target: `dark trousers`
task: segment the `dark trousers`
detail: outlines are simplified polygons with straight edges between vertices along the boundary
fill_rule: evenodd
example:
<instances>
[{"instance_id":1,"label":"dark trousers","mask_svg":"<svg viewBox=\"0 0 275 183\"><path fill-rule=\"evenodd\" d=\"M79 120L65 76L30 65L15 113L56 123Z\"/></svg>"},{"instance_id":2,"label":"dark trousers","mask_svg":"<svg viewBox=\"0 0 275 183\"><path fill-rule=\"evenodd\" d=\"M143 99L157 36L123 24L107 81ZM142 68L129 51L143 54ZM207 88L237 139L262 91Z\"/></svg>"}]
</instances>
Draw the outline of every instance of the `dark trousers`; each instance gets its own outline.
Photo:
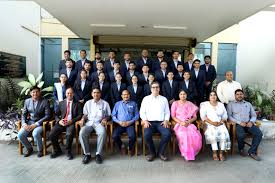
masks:
<instances>
[{"instance_id":1,"label":"dark trousers","mask_svg":"<svg viewBox=\"0 0 275 183\"><path fill-rule=\"evenodd\" d=\"M205 88L205 92L206 96L205 97L205 101L208 101L209 100L209 96L212 90L212 82L207 86Z\"/></svg>"},{"instance_id":2,"label":"dark trousers","mask_svg":"<svg viewBox=\"0 0 275 183\"><path fill-rule=\"evenodd\" d=\"M166 147L171 138L171 133L170 128L165 128L162 126L160 121L150 121L151 125L149 128L144 128L144 135L145 141L149 149L150 154L155 155L156 153L156 152L152 137L153 133L159 132L161 135L161 139L158 150L158 155L163 155Z\"/></svg>"},{"instance_id":3,"label":"dark trousers","mask_svg":"<svg viewBox=\"0 0 275 183\"><path fill-rule=\"evenodd\" d=\"M133 124L127 127L123 127L119 125L117 125L114 129L112 137L114 141L117 145L119 149L121 149L122 143L121 139L120 137L122 133L126 132L129 138L129 150L132 150L135 144L136 140L135 128L135 124Z\"/></svg>"},{"instance_id":4,"label":"dark trousers","mask_svg":"<svg viewBox=\"0 0 275 183\"><path fill-rule=\"evenodd\" d=\"M252 144L248 152L250 154L256 154L259 143L260 144L262 137L263 134L262 133L258 127L254 125L251 128L247 127L243 127L237 124L236 127L237 134L238 146L239 151L244 149L244 145L245 145L244 141L245 137L245 133L246 131L252 134L253 138L252 140Z\"/></svg>"},{"instance_id":5,"label":"dark trousers","mask_svg":"<svg viewBox=\"0 0 275 183\"><path fill-rule=\"evenodd\" d=\"M60 125L61 124L57 123L56 124L53 128L50 133L49 138L51 140L53 147L54 151L61 151L61 149L58 142L59 136L62 132L66 131L66 149L69 153L71 150L73 139L74 134L75 130L74 124L65 127Z\"/></svg>"}]
</instances>

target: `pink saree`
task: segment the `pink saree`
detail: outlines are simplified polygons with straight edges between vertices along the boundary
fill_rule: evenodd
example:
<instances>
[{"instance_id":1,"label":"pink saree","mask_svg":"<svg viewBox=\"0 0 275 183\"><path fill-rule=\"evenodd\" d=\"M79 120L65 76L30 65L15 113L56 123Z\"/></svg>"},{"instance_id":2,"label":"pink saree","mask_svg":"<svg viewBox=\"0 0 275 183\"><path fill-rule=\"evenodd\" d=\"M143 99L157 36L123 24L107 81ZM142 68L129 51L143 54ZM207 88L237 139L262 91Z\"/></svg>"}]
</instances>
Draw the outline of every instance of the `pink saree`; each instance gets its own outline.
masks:
<instances>
[{"instance_id":1,"label":"pink saree","mask_svg":"<svg viewBox=\"0 0 275 183\"><path fill-rule=\"evenodd\" d=\"M181 154L186 160L195 160L195 157L199 152L202 146L202 137L199 130L197 128L194 124L191 124L186 127L182 126L181 125L177 123L174 128L175 133L178 143ZM179 103L179 101L176 101L172 104L171 109L171 116L176 118L182 121L185 121L192 118L193 117L195 117L199 107L195 106L192 102L187 101L187 102L183 104Z\"/></svg>"}]
</instances>

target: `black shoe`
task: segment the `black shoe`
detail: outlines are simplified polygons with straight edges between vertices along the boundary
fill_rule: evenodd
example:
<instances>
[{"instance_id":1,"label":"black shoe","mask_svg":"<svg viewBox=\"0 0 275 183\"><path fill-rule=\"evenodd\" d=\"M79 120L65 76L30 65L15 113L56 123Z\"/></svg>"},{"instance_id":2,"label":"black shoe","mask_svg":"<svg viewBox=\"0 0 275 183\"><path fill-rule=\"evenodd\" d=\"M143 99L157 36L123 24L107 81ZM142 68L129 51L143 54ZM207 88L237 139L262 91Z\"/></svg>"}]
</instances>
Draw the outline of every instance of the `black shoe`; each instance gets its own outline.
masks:
<instances>
[{"instance_id":1,"label":"black shoe","mask_svg":"<svg viewBox=\"0 0 275 183\"><path fill-rule=\"evenodd\" d=\"M31 149L27 149L27 151L24 155L24 157L29 157L33 152L33 148L29 148Z\"/></svg>"},{"instance_id":2,"label":"black shoe","mask_svg":"<svg viewBox=\"0 0 275 183\"><path fill-rule=\"evenodd\" d=\"M43 153L40 151L38 151L37 157L39 158L43 156Z\"/></svg>"},{"instance_id":3,"label":"black shoe","mask_svg":"<svg viewBox=\"0 0 275 183\"><path fill-rule=\"evenodd\" d=\"M61 155L63 153L60 151L54 151L50 156L51 159L53 159Z\"/></svg>"},{"instance_id":4,"label":"black shoe","mask_svg":"<svg viewBox=\"0 0 275 183\"><path fill-rule=\"evenodd\" d=\"M68 160L72 160L73 158L73 154L71 152L67 152L67 158Z\"/></svg>"},{"instance_id":5,"label":"black shoe","mask_svg":"<svg viewBox=\"0 0 275 183\"><path fill-rule=\"evenodd\" d=\"M249 154L249 156L253 159L257 161L261 161L260 157L255 154Z\"/></svg>"},{"instance_id":6,"label":"black shoe","mask_svg":"<svg viewBox=\"0 0 275 183\"><path fill-rule=\"evenodd\" d=\"M101 155L99 154L97 154L95 158L96 163L98 164L102 164L103 161Z\"/></svg>"},{"instance_id":7,"label":"black shoe","mask_svg":"<svg viewBox=\"0 0 275 183\"><path fill-rule=\"evenodd\" d=\"M159 158L163 161L167 161L168 159L165 155L159 154Z\"/></svg>"},{"instance_id":8,"label":"black shoe","mask_svg":"<svg viewBox=\"0 0 275 183\"><path fill-rule=\"evenodd\" d=\"M154 160L155 156L156 155L150 154L146 156L146 160L150 162Z\"/></svg>"},{"instance_id":9,"label":"black shoe","mask_svg":"<svg viewBox=\"0 0 275 183\"><path fill-rule=\"evenodd\" d=\"M89 162L91 159L91 155L84 155L82 162L84 164L90 163Z\"/></svg>"},{"instance_id":10,"label":"black shoe","mask_svg":"<svg viewBox=\"0 0 275 183\"><path fill-rule=\"evenodd\" d=\"M240 156L245 157L248 155L243 151L245 150L240 150L239 152Z\"/></svg>"}]
</instances>

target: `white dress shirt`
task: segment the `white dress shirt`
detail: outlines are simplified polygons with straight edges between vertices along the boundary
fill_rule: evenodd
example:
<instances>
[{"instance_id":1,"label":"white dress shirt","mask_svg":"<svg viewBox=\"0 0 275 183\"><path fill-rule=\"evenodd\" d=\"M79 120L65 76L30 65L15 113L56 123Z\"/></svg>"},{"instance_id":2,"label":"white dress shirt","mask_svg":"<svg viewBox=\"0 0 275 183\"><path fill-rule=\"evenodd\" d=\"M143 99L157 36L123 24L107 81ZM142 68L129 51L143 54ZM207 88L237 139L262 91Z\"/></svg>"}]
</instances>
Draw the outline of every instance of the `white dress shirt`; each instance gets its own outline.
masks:
<instances>
[{"instance_id":1,"label":"white dress shirt","mask_svg":"<svg viewBox=\"0 0 275 183\"><path fill-rule=\"evenodd\" d=\"M66 70L67 72L67 76L69 79L70 75L70 74L72 70L72 69L67 68Z\"/></svg>"},{"instance_id":2,"label":"white dress shirt","mask_svg":"<svg viewBox=\"0 0 275 183\"><path fill-rule=\"evenodd\" d=\"M151 94L151 95L144 97L141 105L140 112L140 116L142 120L155 121L162 121L166 120L169 121L170 117L170 111L168 102L166 98L160 95L156 96L156 97Z\"/></svg>"},{"instance_id":3,"label":"white dress shirt","mask_svg":"<svg viewBox=\"0 0 275 183\"><path fill-rule=\"evenodd\" d=\"M234 101L235 99L235 91L238 89L242 89L242 88L240 83L235 81L229 82L226 80L221 82L220 82L217 87L217 94L219 99L222 103L226 103L227 105L230 101Z\"/></svg>"},{"instance_id":4,"label":"white dress shirt","mask_svg":"<svg viewBox=\"0 0 275 183\"><path fill-rule=\"evenodd\" d=\"M81 80L81 89L83 92L84 89L86 80Z\"/></svg>"},{"instance_id":5,"label":"white dress shirt","mask_svg":"<svg viewBox=\"0 0 275 183\"><path fill-rule=\"evenodd\" d=\"M188 88L189 84L189 80L184 80L185 82L186 88Z\"/></svg>"},{"instance_id":6,"label":"white dress shirt","mask_svg":"<svg viewBox=\"0 0 275 183\"><path fill-rule=\"evenodd\" d=\"M134 93L138 92L137 91L137 87L139 87L137 85L133 85Z\"/></svg>"},{"instance_id":7,"label":"white dress shirt","mask_svg":"<svg viewBox=\"0 0 275 183\"><path fill-rule=\"evenodd\" d=\"M199 73L199 69L194 69L196 78L197 78Z\"/></svg>"},{"instance_id":8,"label":"white dress shirt","mask_svg":"<svg viewBox=\"0 0 275 183\"><path fill-rule=\"evenodd\" d=\"M90 99L92 100L87 101L84 106L83 110L83 114L86 115L87 115L88 119L86 124L84 125L88 126L92 126L94 124L98 124L105 118L110 116L111 114L111 112L109 104L105 101L101 99L97 102L96 103L94 99Z\"/></svg>"}]
</instances>

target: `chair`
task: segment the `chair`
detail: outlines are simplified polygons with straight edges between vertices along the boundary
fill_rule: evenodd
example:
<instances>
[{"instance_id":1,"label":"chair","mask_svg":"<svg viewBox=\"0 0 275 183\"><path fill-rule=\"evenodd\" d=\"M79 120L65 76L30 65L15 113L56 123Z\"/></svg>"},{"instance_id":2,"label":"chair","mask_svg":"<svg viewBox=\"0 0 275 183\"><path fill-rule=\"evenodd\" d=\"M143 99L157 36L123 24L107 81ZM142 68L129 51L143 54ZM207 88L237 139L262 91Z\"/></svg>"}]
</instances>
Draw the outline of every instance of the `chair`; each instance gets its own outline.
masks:
<instances>
[{"instance_id":1,"label":"chair","mask_svg":"<svg viewBox=\"0 0 275 183\"><path fill-rule=\"evenodd\" d=\"M43 150L43 155L45 156L47 154L47 150L46 135L46 131L48 123L48 121L44 121L42 124L42 140L43 146L42 144ZM23 153L23 145L19 139L18 143L19 141L18 145L19 149L19 154L22 155ZM22 126L21 120L20 120L17 122L18 126L18 130L19 132ZM27 136L32 138L32 145L34 145L34 140L32 136L32 133L28 133L30 134Z\"/></svg>"},{"instance_id":2,"label":"chair","mask_svg":"<svg viewBox=\"0 0 275 183\"><path fill-rule=\"evenodd\" d=\"M113 131L114 127L118 124L112 122L108 124L110 127L110 132L109 136L110 138L109 140L111 148L111 152L114 153L114 142L112 138ZM139 121L136 121L135 124L136 141L135 144L135 154L137 157L138 151L138 144L137 139L138 131ZM128 136L126 132L121 134L121 139L124 140L128 140ZM128 155L130 155L129 152Z\"/></svg>"},{"instance_id":3,"label":"chair","mask_svg":"<svg viewBox=\"0 0 275 183\"><path fill-rule=\"evenodd\" d=\"M143 155L146 155L146 147L144 135L144 123L145 122L141 121L142 131L142 141L143 151ZM157 140L161 140L161 134L159 133L154 133L153 136L153 141L154 139ZM168 151L170 154L170 148L169 148L171 144L171 142L169 142L168 145ZM168 123L170 130L171 128L171 122Z\"/></svg>"},{"instance_id":4,"label":"chair","mask_svg":"<svg viewBox=\"0 0 275 183\"><path fill-rule=\"evenodd\" d=\"M236 151L236 149L234 145L237 141L236 123L232 122L233 121L228 121L228 123L229 129L233 129L231 131L231 140L232 138L231 142L232 140L231 147L231 154L235 153ZM254 138L253 137L250 133L246 133L246 137L244 141L244 143L250 147L251 147L252 143L250 139ZM260 125L260 123L256 122L256 126L259 127ZM259 155L259 148L257 148L257 155Z\"/></svg>"},{"instance_id":5,"label":"chair","mask_svg":"<svg viewBox=\"0 0 275 183\"><path fill-rule=\"evenodd\" d=\"M79 139L79 133L81 128L80 123L80 121L77 121L75 124L75 129L76 145L76 153L81 154L83 154L82 149L80 146ZM109 138L108 127L108 123L111 123L109 122L105 125L104 126L106 130L107 136L106 140L107 138L107 142L105 142L105 149L106 153L108 149ZM90 138L91 136L91 138L96 140L97 139L97 135L94 130L91 134Z\"/></svg>"},{"instance_id":6,"label":"chair","mask_svg":"<svg viewBox=\"0 0 275 183\"><path fill-rule=\"evenodd\" d=\"M176 147L177 139L175 134L173 130L173 132L172 135L173 133L172 140L172 152L174 156L176 153ZM196 121L196 125L198 129L199 130L200 130L201 124L201 122L200 121ZM176 124L176 122L172 120L171 125L172 123L171 128L172 130Z\"/></svg>"}]
</instances>

